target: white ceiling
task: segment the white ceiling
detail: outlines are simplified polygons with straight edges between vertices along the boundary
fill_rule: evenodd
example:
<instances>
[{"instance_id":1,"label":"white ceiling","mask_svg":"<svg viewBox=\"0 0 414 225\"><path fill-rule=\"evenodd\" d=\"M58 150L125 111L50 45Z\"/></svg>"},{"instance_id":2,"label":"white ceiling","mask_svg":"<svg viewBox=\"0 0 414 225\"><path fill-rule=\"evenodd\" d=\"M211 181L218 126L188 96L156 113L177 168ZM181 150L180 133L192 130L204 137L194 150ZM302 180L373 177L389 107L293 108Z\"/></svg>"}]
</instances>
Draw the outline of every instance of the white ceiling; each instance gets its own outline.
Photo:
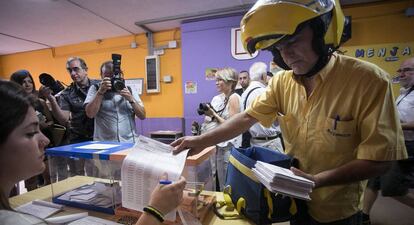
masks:
<instances>
[{"instance_id":1,"label":"white ceiling","mask_svg":"<svg viewBox=\"0 0 414 225\"><path fill-rule=\"evenodd\" d=\"M148 28L155 32L179 27L182 20L230 13L245 12L256 0L0 0L0 55L15 53L61 46L100 39L144 33L146 31L135 24L138 23L143 24ZM341 0L343 5L377 1L378 0Z\"/></svg>"}]
</instances>

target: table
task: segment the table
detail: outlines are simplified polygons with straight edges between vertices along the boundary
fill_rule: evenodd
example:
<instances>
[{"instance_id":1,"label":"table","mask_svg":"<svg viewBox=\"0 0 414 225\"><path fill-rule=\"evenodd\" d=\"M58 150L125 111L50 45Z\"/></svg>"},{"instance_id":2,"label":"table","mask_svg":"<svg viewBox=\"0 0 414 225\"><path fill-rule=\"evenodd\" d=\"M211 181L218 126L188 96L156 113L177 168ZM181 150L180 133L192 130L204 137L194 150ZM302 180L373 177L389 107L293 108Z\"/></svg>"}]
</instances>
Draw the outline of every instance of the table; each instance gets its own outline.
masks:
<instances>
[{"instance_id":1,"label":"table","mask_svg":"<svg viewBox=\"0 0 414 225\"><path fill-rule=\"evenodd\" d=\"M52 195L52 190L51 185L45 186L24 194L10 198L10 204L12 209L36 199L39 199L47 201L51 201ZM96 179L96 178L81 176L75 176L53 184L53 190L55 193L55 195L65 192L82 185L83 184L88 183ZM203 225L249 225L254 224L244 220L222 220L215 215L211 210L203 222ZM54 216L59 216L76 213L85 212L86 210L65 206L63 210ZM113 215L92 211L87 211L89 215L109 220L116 221L115 215ZM218 192L212 192L217 198L219 200L223 199L222 193Z\"/></svg>"}]
</instances>

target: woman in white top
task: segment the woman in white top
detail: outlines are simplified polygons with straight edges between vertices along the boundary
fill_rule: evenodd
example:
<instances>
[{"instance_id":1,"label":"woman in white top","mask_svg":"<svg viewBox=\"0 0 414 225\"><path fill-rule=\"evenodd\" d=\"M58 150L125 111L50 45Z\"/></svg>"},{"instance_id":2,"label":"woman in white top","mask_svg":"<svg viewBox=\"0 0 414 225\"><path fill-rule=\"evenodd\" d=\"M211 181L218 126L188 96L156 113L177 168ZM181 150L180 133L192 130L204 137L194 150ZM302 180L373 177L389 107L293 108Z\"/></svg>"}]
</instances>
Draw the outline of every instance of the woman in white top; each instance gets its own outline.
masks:
<instances>
[{"instance_id":1,"label":"woman in white top","mask_svg":"<svg viewBox=\"0 0 414 225\"><path fill-rule=\"evenodd\" d=\"M241 108L240 103L241 103L240 96L234 92L238 80L238 76L237 71L232 68L224 68L217 71L215 75L216 77L216 84L217 90L220 94L214 97L211 102L211 107L214 109L209 108L205 113L207 117L206 120L212 120L220 124L236 114L240 112ZM216 165L217 173L217 177L220 189L221 192L224 186L230 152L232 147L240 147L241 143L241 135L240 135L232 139L217 144L216 149L217 149L216 156L212 163L213 171Z\"/></svg>"},{"instance_id":2,"label":"woman in white top","mask_svg":"<svg viewBox=\"0 0 414 225\"><path fill-rule=\"evenodd\" d=\"M27 214L16 212L10 206L8 199L9 194L15 183L33 176L42 173L45 168L44 160L44 149L49 143L49 139L42 134L39 128L39 121L34 108L34 101L33 96L27 94L21 86L13 82L0 80L0 99L2 99L0 106L0 224L26 225L29 224L46 224L46 221ZM185 179L183 177L178 181L169 185L159 185L153 192L150 199L150 211L143 214L136 225L146 224L150 225L155 224L161 224L164 215L176 207L182 201L182 193L185 186Z\"/></svg>"}]
</instances>

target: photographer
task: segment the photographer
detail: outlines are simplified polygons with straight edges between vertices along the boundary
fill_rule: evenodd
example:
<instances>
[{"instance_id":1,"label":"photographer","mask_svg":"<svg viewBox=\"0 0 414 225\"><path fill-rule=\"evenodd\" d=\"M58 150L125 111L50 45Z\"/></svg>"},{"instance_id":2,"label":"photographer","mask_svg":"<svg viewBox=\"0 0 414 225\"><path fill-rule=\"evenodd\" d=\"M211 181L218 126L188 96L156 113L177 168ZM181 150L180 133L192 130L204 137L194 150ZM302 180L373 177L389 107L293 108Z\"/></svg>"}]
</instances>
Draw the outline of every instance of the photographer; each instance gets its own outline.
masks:
<instances>
[{"instance_id":1,"label":"photographer","mask_svg":"<svg viewBox=\"0 0 414 225\"><path fill-rule=\"evenodd\" d=\"M119 61L115 61L115 67L113 61L107 61L102 64L100 69L102 81L99 85L95 85L90 88L84 103L87 116L90 118L95 118L94 136L93 140L106 141L135 142L137 136L136 132L135 115L142 120L145 119L145 110L142 102L137 93L133 92L125 86L123 79L123 75L119 68L120 68L120 58Z\"/></svg>"},{"instance_id":2,"label":"photographer","mask_svg":"<svg viewBox=\"0 0 414 225\"><path fill-rule=\"evenodd\" d=\"M66 69L73 82L66 88L60 92L59 98L55 98L52 88L44 86L41 87L38 94L49 101L51 105L53 117L62 125L68 127L69 144L84 142L92 140L93 133L94 121L86 116L85 109L83 104L89 88L98 83L98 80L90 79L88 77L88 67L84 59L77 57L69 57L66 63ZM71 174L85 175L84 159L75 158L52 161L58 169L58 178L62 179L67 177L67 168L69 164Z\"/></svg>"}]
</instances>

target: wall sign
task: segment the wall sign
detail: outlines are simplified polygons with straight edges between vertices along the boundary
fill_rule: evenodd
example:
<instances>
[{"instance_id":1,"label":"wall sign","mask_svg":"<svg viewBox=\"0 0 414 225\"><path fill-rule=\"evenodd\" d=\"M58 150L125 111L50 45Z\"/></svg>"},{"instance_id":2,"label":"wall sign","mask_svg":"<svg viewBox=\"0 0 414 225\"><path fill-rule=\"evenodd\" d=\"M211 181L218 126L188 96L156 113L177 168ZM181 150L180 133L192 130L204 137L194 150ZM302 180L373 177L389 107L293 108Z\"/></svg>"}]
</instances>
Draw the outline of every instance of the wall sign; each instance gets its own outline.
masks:
<instances>
[{"instance_id":1,"label":"wall sign","mask_svg":"<svg viewBox=\"0 0 414 225\"><path fill-rule=\"evenodd\" d=\"M239 28L232 28L231 31L231 53L232 57L238 60L244 60L251 59L255 58L258 54L258 51L257 51L251 55L244 49L241 39L241 29Z\"/></svg>"},{"instance_id":2,"label":"wall sign","mask_svg":"<svg viewBox=\"0 0 414 225\"><path fill-rule=\"evenodd\" d=\"M397 61L401 58L409 57L413 55L412 51L414 46L413 47L413 43L398 43L394 44L387 44L371 46L363 46L352 48L343 48L346 49L350 49L350 52L346 54L358 58L364 59L375 58L382 59L387 62Z\"/></svg>"},{"instance_id":3,"label":"wall sign","mask_svg":"<svg viewBox=\"0 0 414 225\"><path fill-rule=\"evenodd\" d=\"M143 78L137 78L133 79L125 79L125 82L126 86L132 87L131 88L132 90L137 92L140 95L142 95L143 85L144 81L143 83Z\"/></svg>"}]
</instances>

